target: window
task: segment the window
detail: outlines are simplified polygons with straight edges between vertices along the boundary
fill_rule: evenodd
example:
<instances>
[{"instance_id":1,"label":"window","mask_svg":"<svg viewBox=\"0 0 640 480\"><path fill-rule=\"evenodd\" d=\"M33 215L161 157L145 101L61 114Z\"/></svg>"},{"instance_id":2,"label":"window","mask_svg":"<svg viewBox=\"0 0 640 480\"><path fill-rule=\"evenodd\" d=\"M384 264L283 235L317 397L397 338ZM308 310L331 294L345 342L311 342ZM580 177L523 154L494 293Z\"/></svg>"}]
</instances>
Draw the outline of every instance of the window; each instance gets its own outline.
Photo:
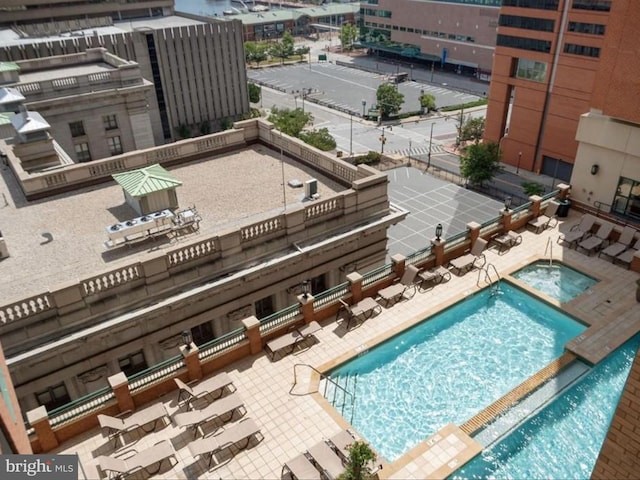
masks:
<instances>
[{"instance_id":1,"label":"window","mask_svg":"<svg viewBox=\"0 0 640 480\"><path fill-rule=\"evenodd\" d=\"M502 26L531 30L552 32L554 29L554 20L552 20L512 15L500 15L499 20L499 25Z\"/></svg>"},{"instance_id":2,"label":"window","mask_svg":"<svg viewBox=\"0 0 640 480\"><path fill-rule=\"evenodd\" d=\"M139 351L137 352L123 357L118 360L120 369L127 377L144 370L147 368L147 365L143 351Z\"/></svg>"},{"instance_id":3,"label":"window","mask_svg":"<svg viewBox=\"0 0 640 480\"><path fill-rule=\"evenodd\" d=\"M628 178L620 177L612 208L612 212L632 218L636 220L640 220L640 180L635 180Z\"/></svg>"},{"instance_id":4,"label":"window","mask_svg":"<svg viewBox=\"0 0 640 480\"><path fill-rule=\"evenodd\" d=\"M197 346L207 343L215 338L211 322L206 322L195 327L191 328L191 332L193 341Z\"/></svg>"},{"instance_id":5,"label":"window","mask_svg":"<svg viewBox=\"0 0 640 480\"><path fill-rule=\"evenodd\" d=\"M530 38L519 37L499 34L497 37L497 45L501 46L547 53L549 53L551 48L551 42L549 41Z\"/></svg>"},{"instance_id":6,"label":"window","mask_svg":"<svg viewBox=\"0 0 640 480\"><path fill-rule=\"evenodd\" d=\"M60 384L50 387L42 391L35 393L38 404L45 406L48 412L70 402L70 398L64 383L60 383Z\"/></svg>"},{"instance_id":7,"label":"window","mask_svg":"<svg viewBox=\"0 0 640 480\"><path fill-rule=\"evenodd\" d=\"M118 128L117 119L116 115L114 114L112 115L107 115L103 116L103 122L105 130L113 130Z\"/></svg>"},{"instance_id":8,"label":"window","mask_svg":"<svg viewBox=\"0 0 640 480\"><path fill-rule=\"evenodd\" d=\"M91 155L89 149L88 143L78 143L74 145L77 162L87 162L92 160Z\"/></svg>"},{"instance_id":9,"label":"window","mask_svg":"<svg viewBox=\"0 0 640 480\"><path fill-rule=\"evenodd\" d=\"M259 319L269 316L275 312L273 304L273 300L272 295L268 297L264 298L255 302L255 306L256 316Z\"/></svg>"},{"instance_id":10,"label":"window","mask_svg":"<svg viewBox=\"0 0 640 480\"><path fill-rule=\"evenodd\" d=\"M517 7L538 9L549 10L558 10L559 0L502 0L502 6L510 6Z\"/></svg>"},{"instance_id":11,"label":"window","mask_svg":"<svg viewBox=\"0 0 640 480\"><path fill-rule=\"evenodd\" d=\"M600 48L582 45L567 43L565 43L564 48L564 52L566 53L585 56L594 57L599 57L600 53Z\"/></svg>"},{"instance_id":12,"label":"window","mask_svg":"<svg viewBox=\"0 0 640 480\"><path fill-rule=\"evenodd\" d=\"M111 137L107 138L107 141L111 155L118 155L123 153L122 145L121 144L121 140L119 136L113 136L115 137Z\"/></svg>"},{"instance_id":13,"label":"window","mask_svg":"<svg viewBox=\"0 0 640 480\"><path fill-rule=\"evenodd\" d=\"M513 77L540 82L544 82L546 78L547 64L546 62L541 62L519 58L517 61L515 71Z\"/></svg>"},{"instance_id":14,"label":"window","mask_svg":"<svg viewBox=\"0 0 640 480\"><path fill-rule=\"evenodd\" d=\"M84 128L83 122L81 121L75 121L77 122L73 122L69 123L69 127L71 132L71 136L75 138L76 137L78 137L86 135Z\"/></svg>"},{"instance_id":15,"label":"window","mask_svg":"<svg viewBox=\"0 0 640 480\"><path fill-rule=\"evenodd\" d=\"M574 9L586 10L601 11L610 11L611 1L609 0L574 0L572 5Z\"/></svg>"},{"instance_id":16,"label":"window","mask_svg":"<svg viewBox=\"0 0 640 480\"><path fill-rule=\"evenodd\" d=\"M589 34L598 35L605 35L605 25L589 23L573 22L569 22L568 31L572 32Z\"/></svg>"},{"instance_id":17,"label":"window","mask_svg":"<svg viewBox=\"0 0 640 480\"><path fill-rule=\"evenodd\" d=\"M325 275L321 275L311 279L310 285L311 289L311 293L312 295L316 295L326 290L327 290L326 285L325 279Z\"/></svg>"}]
</instances>

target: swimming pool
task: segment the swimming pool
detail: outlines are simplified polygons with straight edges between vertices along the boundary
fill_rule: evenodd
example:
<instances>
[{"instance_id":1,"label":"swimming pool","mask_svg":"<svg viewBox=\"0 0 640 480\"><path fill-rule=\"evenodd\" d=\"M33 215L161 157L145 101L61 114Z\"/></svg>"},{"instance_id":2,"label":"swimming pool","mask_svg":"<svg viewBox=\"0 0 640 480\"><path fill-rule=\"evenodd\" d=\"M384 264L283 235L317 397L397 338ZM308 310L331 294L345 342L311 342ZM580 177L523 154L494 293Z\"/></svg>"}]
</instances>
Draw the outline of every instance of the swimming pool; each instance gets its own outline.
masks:
<instances>
[{"instance_id":1,"label":"swimming pool","mask_svg":"<svg viewBox=\"0 0 640 480\"><path fill-rule=\"evenodd\" d=\"M563 353L564 345L583 331L586 327L506 282L501 282L499 296L487 289L455 305L333 370L329 376L355 395L355 408L351 409L350 399L329 383L325 396L386 460L392 461L449 423L462 424Z\"/></svg>"},{"instance_id":2,"label":"swimming pool","mask_svg":"<svg viewBox=\"0 0 640 480\"><path fill-rule=\"evenodd\" d=\"M593 370L510 435L484 452L452 475L451 479L518 478L544 478L589 479L605 438L640 343L640 335L637 335L596 366Z\"/></svg>"},{"instance_id":3,"label":"swimming pool","mask_svg":"<svg viewBox=\"0 0 640 480\"><path fill-rule=\"evenodd\" d=\"M598 280L565 265L557 262L550 265L548 261L537 261L512 274L513 277L557 300L563 304L575 298L596 284Z\"/></svg>"}]
</instances>

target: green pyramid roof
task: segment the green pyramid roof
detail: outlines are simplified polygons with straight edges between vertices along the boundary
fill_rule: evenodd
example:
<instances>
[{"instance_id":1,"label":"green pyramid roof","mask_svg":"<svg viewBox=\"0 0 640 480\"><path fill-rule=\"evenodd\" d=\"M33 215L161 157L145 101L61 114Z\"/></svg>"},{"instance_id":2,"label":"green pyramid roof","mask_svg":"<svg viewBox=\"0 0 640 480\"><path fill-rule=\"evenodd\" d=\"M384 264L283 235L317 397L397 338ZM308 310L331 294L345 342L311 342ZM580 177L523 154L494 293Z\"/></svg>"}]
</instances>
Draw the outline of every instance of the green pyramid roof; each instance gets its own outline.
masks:
<instances>
[{"instance_id":1,"label":"green pyramid roof","mask_svg":"<svg viewBox=\"0 0 640 480\"><path fill-rule=\"evenodd\" d=\"M155 164L147 167L123 173L113 174L112 176L131 197L141 197L151 193L166 190L177 187L182 185L182 182L178 180L159 164Z\"/></svg>"}]
</instances>

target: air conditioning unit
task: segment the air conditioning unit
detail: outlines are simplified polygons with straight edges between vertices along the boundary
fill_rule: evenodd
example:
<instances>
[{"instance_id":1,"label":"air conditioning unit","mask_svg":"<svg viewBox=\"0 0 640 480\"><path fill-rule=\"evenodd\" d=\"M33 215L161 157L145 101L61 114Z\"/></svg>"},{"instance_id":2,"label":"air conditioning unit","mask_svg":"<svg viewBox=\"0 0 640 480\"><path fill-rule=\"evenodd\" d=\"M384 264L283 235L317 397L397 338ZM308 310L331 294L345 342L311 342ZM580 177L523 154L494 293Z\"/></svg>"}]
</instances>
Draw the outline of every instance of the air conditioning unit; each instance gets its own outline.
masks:
<instances>
[{"instance_id":1,"label":"air conditioning unit","mask_svg":"<svg viewBox=\"0 0 640 480\"><path fill-rule=\"evenodd\" d=\"M305 197L308 198L318 198L318 189L317 180L315 179L312 179L305 181Z\"/></svg>"}]
</instances>

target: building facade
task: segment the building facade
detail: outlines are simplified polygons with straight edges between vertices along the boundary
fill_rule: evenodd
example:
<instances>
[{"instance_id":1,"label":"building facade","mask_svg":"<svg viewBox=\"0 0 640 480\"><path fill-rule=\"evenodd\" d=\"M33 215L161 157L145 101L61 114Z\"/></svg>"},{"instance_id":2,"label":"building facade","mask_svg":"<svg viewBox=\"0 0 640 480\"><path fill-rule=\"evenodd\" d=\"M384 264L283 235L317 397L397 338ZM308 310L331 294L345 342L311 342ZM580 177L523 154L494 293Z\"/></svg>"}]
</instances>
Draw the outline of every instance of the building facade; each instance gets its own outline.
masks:
<instances>
[{"instance_id":1,"label":"building facade","mask_svg":"<svg viewBox=\"0 0 640 480\"><path fill-rule=\"evenodd\" d=\"M25 454L32 454L32 449L24 424L23 416L21 412L2 348L0 344L0 455Z\"/></svg>"},{"instance_id":2,"label":"building facade","mask_svg":"<svg viewBox=\"0 0 640 480\"><path fill-rule=\"evenodd\" d=\"M485 139L500 143L504 162L524 169L543 173L565 181L570 180L578 146L576 135L580 116L589 111L593 103L594 92L601 88L608 89L607 67L602 61L602 50L618 36L616 23L612 22L617 2L605 0L502 0L486 122Z\"/></svg>"},{"instance_id":3,"label":"building facade","mask_svg":"<svg viewBox=\"0 0 640 480\"><path fill-rule=\"evenodd\" d=\"M367 0L360 3L360 15L361 43L375 53L410 62L430 64L460 73L471 74L488 82L492 67L500 0Z\"/></svg>"}]
</instances>

